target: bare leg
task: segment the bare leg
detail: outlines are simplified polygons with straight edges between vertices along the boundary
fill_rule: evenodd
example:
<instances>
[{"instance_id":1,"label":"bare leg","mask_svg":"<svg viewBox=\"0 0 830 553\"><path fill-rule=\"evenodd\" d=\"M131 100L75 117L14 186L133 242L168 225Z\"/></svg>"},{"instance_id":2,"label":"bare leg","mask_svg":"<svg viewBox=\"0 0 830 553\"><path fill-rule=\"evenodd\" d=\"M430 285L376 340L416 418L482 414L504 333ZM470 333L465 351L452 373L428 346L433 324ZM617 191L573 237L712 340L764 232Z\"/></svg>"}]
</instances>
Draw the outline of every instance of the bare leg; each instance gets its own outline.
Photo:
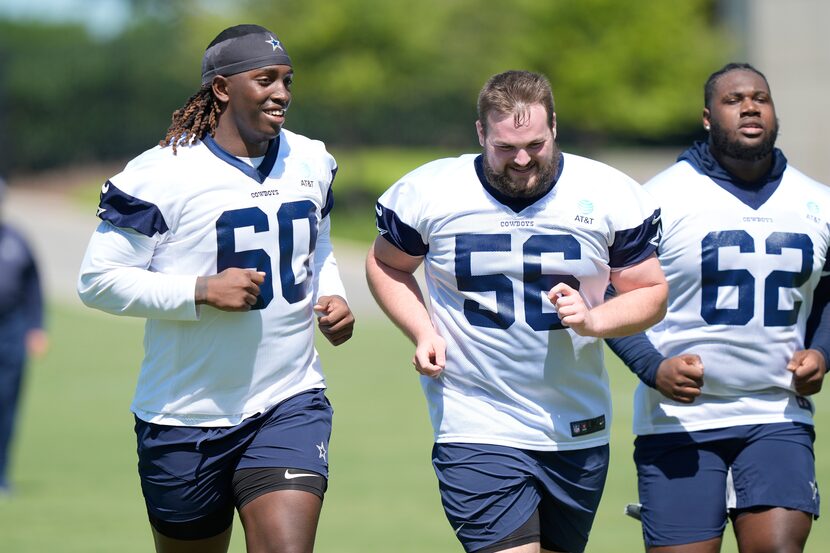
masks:
<instances>
[{"instance_id":1,"label":"bare leg","mask_svg":"<svg viewBox=\"0 0 830 553\"><path fill-rule=\"evenodd\" d=\"M540 553L541 550L539 542L525 544L507 549L502 550L498 553Z\"/></svg>"},{"instance_id":2,"label":"bare leg","mask_svg":"<svg viewBox=\"0 0 830 553\"><path fill-rule=\"evenodd\" d=\"M687 544L667 546L662 546L650 547L647 549L648 553L718 553L721 547L722 537L718 537L707 540Z\"/></svg>"},{"instance_id":3,"label":"bare leg","mask_svg":"<svg viewBox=\"0 0 830 553\"><path fill-rule=\"evenodd\" d=\"M244 528L248 553L309 553L313 551L315 536L323 501L315 494L299 490L277 490L261 495L244 506L240 511L240 517Z\"/></svg>"},{"instance_id":4,"label":"bare leg","mask_svg":"<svg viewBox=\"0 0 830 553\"><path fill-rule=\"evenodd\" d=\"M232 530L229 526L227 530L216 536L209 538L197 540L181 540L170 538L159 533L153 528L153 536L157 553L226 553L228 549Z\"/></svg>"},{"instance_id":5,"label":"bare leg","mask_svg":"<svg viewBox=\"0 0 830 553\"><path fill-rule=\"evenodd\" d=\"M498 553L568 553L564 552L553 551L541 548L539 542L535 542L533 543L525 544L508 549L503 550Z\"/></svg>"},{"instance_id":6,"label":"bare leg","mask_svg":"<svg viewBox=\"0 0 830 553\"><path fill-rule=\"evenodd\" d=\"M811 528L812 522L812 515L801 511L781 508L772 508L753 512L743 512L736 517L733 524L740 553L802 553Z\"/></svg>"}]
</instances>

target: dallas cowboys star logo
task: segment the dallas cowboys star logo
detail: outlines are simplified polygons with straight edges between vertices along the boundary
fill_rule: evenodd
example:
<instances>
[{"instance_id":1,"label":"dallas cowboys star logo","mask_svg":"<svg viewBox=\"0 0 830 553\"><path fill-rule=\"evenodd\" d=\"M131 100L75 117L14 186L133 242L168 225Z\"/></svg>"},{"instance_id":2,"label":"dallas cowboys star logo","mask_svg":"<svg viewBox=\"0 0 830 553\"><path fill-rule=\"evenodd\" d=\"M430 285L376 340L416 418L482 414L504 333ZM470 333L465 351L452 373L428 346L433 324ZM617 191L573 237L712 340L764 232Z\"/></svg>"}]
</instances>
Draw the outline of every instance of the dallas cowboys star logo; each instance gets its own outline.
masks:
<instances>
[{"instance_id":1,"label":"dallas cowboys star logo","mask_svg":"<svg viewBox=\"0 0 830 553\"><path fill-rule=\"evenodd\" d=\"M272 36L269 40L265 41L271 45L274 52L278 48L284 51L283 47L281 46L281 42Z\"/></svg>"},{"instance_id":2,"label":"dallas cowboys star logo","mask_svg":"<svg viewBox=\"0 0 830 553\"><path fill-rule=\"evenodd\" d=\"M316 445L317 448L319 453L319 457L318 458L326 459L326 450L324 442L320 441L322 442L318 445Z\"/></svg>"}]
</instances>

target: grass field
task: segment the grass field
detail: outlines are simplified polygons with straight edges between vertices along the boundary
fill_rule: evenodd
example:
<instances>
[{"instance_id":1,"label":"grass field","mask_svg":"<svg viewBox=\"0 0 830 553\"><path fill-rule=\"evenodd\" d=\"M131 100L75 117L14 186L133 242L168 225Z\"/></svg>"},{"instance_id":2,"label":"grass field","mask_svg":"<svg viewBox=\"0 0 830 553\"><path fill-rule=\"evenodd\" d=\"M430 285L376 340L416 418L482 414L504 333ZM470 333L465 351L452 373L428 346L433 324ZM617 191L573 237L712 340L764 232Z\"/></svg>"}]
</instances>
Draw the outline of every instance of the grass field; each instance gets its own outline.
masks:
<instances>
[{"instance_id":1,"label":"grass field","mask_svg":"<svg viewBox=\"0 0 830 553\"><path fill-rule=\"evenodd\" d=\"M0 551L5 553L144 552L153 550L137 479L131 415L128 410L141 353L142 322L54 304L49 315L52 349L47 358L31 364L22 408L12 474L15 496L0 500ZM431 433L419 385L409 363L411 345L384 321L360 321L353 340L339 349L320 344L336 413L334 435L330 446L331 480L318 535L317 550L323 553L380 552L462 552L442 514L430 461ZM635 379L612 358L609 363L616 409L609 480L587 552L592 553L641 552L639 525L622 514L623 504L636 498L634 468L631 460L630 405ZM830 427L830 398L818 396L818 481L830 482L830 441L825 437ZM822 552L830 541L830 527L823 518L815 524L807 551ZM237 523L231 551L244 552L243 536ZM724 552L735 552L734 542L728 537Z\"/></svg>"}]
</instances>

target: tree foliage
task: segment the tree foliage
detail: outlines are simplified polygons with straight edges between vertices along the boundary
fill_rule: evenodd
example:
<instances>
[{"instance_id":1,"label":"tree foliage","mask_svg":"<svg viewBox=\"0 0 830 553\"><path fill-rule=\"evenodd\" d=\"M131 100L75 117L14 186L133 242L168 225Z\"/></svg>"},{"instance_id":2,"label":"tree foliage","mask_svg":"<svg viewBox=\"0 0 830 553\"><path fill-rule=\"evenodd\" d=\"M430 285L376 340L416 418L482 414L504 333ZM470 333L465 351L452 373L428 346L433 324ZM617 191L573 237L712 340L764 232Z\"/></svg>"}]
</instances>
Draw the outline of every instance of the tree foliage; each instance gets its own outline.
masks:
<instances>
[{"instance_id":1,"label":"tree foliage","mask_svg":"<svg viewBox=\"0 0 830 553\"><path fill-rule=\"evenodd\" d=\"M241 0L229 8L208 0L130 0L133 16L128 28L110 40L95 40L82 27L0 22L0 170L30 170L72 162L129 157L154 144L165 132L172 112L198 88L200 59L205 46L222 28L240 22L256 22L272 29L286 45L296 67L295 100L289 115L289 128L340 145L383 144L467 147L474 145L475 104L479 89L491 74L520 67L545 73L553 84L562 141L657 141L675 139L696 130L702 102L702 84L706 76L729 59L729 46L714 24L713 0L641 0L632 3L615 0L422 0L418 2L390 2L386 0Z\"/></svg>"}]
</instances>

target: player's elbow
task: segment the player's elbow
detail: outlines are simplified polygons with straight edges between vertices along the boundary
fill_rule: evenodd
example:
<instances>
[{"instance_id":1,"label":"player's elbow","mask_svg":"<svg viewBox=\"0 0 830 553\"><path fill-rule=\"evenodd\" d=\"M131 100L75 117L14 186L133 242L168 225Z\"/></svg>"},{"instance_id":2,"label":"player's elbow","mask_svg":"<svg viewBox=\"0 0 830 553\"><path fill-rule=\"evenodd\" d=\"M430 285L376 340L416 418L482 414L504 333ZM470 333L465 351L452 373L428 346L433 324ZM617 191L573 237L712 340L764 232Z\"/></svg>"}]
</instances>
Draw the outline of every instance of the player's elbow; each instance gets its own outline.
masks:
<instances>
[{"instance_id":1,"label":"player's elbow","mask_svg":"<svg viewBox=\"0 0 830 553\"><path fill-rule=\"evenodd\" d=\"M77 292L80 299L86 306L110 313L118 313L119 309L113 304L110 292L112 287L109 277L105 272L91 271L93 270L86 271L82 270L79 275L77 283Z\"/></svg>"},{"instance_id":2,"label":"player's elbow","mask_svg":"<svg viewBox=\"0 0 830 553\"><path fill-rule=\"evenodd\" d=\"M652 307L647 314L643 323L643 330L647 329L663 320L667 313L668 295L669 288L667 282L665 280L652 285L649 290L651 297L651 302Z\"/></svg>"},{"instance_id":3,"label":"player's elbow","mask_svg":"<svg viewBox=\"0 0 830 553\"><path fill-rule=\"evenodd\" d=\"M627 336L642 332L660 322L665 316L667 311L668 285L664 282L659 282L626 292L613 300L614 312L618 314L615 319L619 323L598 335L604 338L611 338Z\"/></svg>"},{"instance_id":4,"label":"player's elbow","mask_svg":"<svg viewBox=\"0 0 830 553\"><path fill-rule=\"evenodd\" d=\"M656 298L656 307L654 315L655 319L652 324L655 324L663 320L667 313L668 297L669 288L668 284L665 280L658 284L657 283Z\"/></svg>"},{"instance_id":5,"label":"player's elbow","mask_svg":"<svg viewBox=\"0 0 830 553\"><path fill-rule=\"evenodd\" d=\"M99 283L101 274L86 272L82 270L78 277L76 287L79 298L87 307L98 308L98 300L100 297L100 288Z\"/></svg>"}]
</instances>

